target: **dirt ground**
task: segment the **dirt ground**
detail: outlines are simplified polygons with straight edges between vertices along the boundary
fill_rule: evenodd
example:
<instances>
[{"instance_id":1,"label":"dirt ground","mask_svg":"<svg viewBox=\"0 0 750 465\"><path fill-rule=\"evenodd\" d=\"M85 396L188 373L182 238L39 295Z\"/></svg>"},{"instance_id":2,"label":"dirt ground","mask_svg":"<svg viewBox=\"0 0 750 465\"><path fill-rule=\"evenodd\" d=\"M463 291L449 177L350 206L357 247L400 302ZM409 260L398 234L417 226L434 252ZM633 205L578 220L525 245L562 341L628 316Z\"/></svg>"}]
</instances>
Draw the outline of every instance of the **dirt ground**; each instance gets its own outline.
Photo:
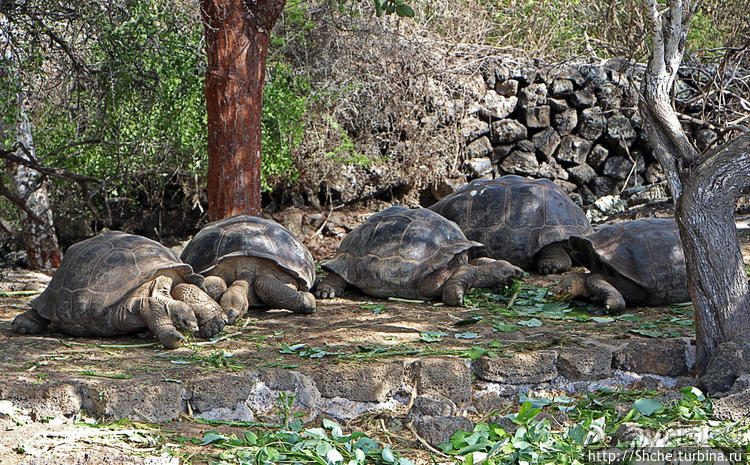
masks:
<instances>
[{"instance_id":1,"label":"dirt ground","mask_svg":"<svg viewBox=\"0 0 750 465\"><path fill-rule=\"evenodd\" d=\"M607 320L595 306L579 307L565 315L539 315L540 326L526 325L535 315L512 315L503 311L503 302L484 304L481 296L463 308L444 306L438 303L377 300L352 292L340 298L319 302L317 311L311 315L297 315L282 311L252 311L211 341L197 339L183 348L168 352L148 333L112 338L74 338L53 331L39 336L19 336L9 331L11 320L24 310L49 278L44 275L17 269L1 269L0 279L0 377L4 386L20 379L42 384L52 382L58 377L92 377L110 379L138 379L140 385L166 381L178 383L189 374L217 371L238 372L249 369L266 368L294 369L304 373L323 369L330 364L359 363L376 360L446 354L461 356L474 348L512 353L555 347L581 345L592 338L627 339L646 322L653 322L653 328L676 337L689 337L695 332L691 326L667 322L689 318L689 309L672 307L627 309L634 318ZM19 418L2 409L0 396L0 463L132 463L176 463L173 458L155 456L145 462L132 459L142 453L157 450L149 441L153 430L135 427L114 433L65 423L45 423L36 418ZM161 425L176 434L199 438L207 430L216 428L186 420ZM526 290L533 293L555 281L556 276L544 277L532 274L525 279ZM750 263L750 231L742 230L740 236L746 263ZM133 436L147 438L137 447L133 446ZM326 240L318 252L335 248ZM497 331L498 326L507 327L515 325L514 331ZM23 444L27 454L22 454L18 444ZM28 450L42 452L29 455Z\"/></svg>"}]
</instances>

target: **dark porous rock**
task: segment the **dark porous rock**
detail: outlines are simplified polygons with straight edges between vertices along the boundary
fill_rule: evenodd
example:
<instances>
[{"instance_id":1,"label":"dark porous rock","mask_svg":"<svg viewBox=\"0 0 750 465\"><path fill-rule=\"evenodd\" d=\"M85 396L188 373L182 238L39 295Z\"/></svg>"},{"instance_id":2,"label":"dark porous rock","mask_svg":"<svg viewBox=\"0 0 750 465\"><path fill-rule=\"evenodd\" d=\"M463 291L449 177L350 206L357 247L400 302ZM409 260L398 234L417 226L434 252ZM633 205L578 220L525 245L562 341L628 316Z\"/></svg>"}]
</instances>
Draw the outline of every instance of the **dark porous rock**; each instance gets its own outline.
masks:
<instances>
[{"instance_id":1,"label":"dark porous rock","mask_svg":"<svg viewBox=\"0 0 750 465\"><path fill-rule=\"evenodd\" d=\"M584 163L591 148L591 143L583 138L570 134L563 137L556 153L556 160L563 162L567 162L576 165Z\"/></svg>"},{"instance_id":2,"label":"dark porous rock","mask_svg":"<svg viewBox=\"0 0 750 465\"><path fill-rule=\"evenodd\" d=\"M647 167L644 176L645 181L650 184L658 183L666 179L661 167L658 163L651 163L647 165Z\"/></svg>"},{"instance_id":3,"label":"dark porous rock","mask_svg":"<svg viewBox=\"0 0 750 465\"><path fill-rule=\"evenodd\" d=\"M493 148L492 156L491 156L493 163L497 163L505 158L510 152L514 147L514 145L508 144L506 145L495 145Z\"/></svg>"},{"instance_id":4,"label":"dark porous rock","mask_svg":"<svg viewBox=\"0 0 750 465\"><path fill-rule=\"evenodd\" d=\"M638 423L630 422L624 422L619 425L617 430L612 437L612 443L615 444L619 443L625 445L626 447L643 447L652 445L653 441L652 437L654 433L650 430L643 427Z\"/></svg>"},{"instance_id":5,"label":"dark porous rock","mask_svg":"<svg viewBox=\"0 0 750 465\"><path fill-rule=\"evenodd\" d=\"M493 142L496 144L506 144L513 143L526 138L527 136L527 129L524 125L513 119L504 119L492 123Z\"/></svg>"},{"instance_id":6,"label":"dark porous rock","mask_svg":"<svg viewBox=\"0 0 750 465\"><path fill-rule=\"evenodd\" d=\"M718 136L716 132L712 130L707 128L696 130L693 135L696 145L701 152L706 150L717 140Z\"/></svg>"},{"instance_id":7,"label":"dark porous rock","mask_svg":"<svg viewBox=\"0 0 750 465\"><path fill-rule=\"evenodd\" d=\"M552 179L560 179L565 180L569 179L568 172L557 163L554 159L550 159L549 161L543 162L540 165L536 176Z\"/></svg>"},{"instance_id":8,"label":"dark porous rock","mask_svg":"<svg viewBox=\"0 0 750 465\"><path fill-rule=\"evenodd\" d=\"M486 157L479 157L475 158L472 158L465 161L464 164L468 171L472 176L481 176L488 173L492 172L492 162L490 158Z\"/></svg>"},{"instance_id":9,"label":"dark porous rock","mask_svg":"<svg viewBox=\"0 0 750 465\"><path fill-rule=\"evenodd\" d=\"M626 153L628 148L630 147L636 138L637 134L633 128L629 119L625 116L620 114L613 116L607 120L607 127L605 132L605 136L608 142L622 153Z\"/></svg>"},{"instance_id":10,"label":"dark porous rock","mask_svg":"<svg viewBox=\"0 0 750 465\"><path fill-rule=\"evenodd\" d=\"M481 137L489 135L489 125L487 122L475 117L469 117L462 119L459 125L461 134L466 142L471 142Z\"/></svg>"},{"instance_id":11,"label":"dark porous rock","mask_svg":"<svg viewBox=\"0 0 750 465\"><path fill-rule=\"evenodd\" d=\"M739 421L750 417L750 388L745 390L725 396L719 399L713 401L713 415L715 419L727 421Z\"/></svg>"},{"instance_id":12,"label":"dark porous rock","mask_svg":"<svg viewBox=\"0 0 750 465\"><path fill-rule=\"evenodd\" d=\"M570 108L553 115L552 120L552 124L559 134L563 136L566 135L571 134L578 124L578 115L576 110L572 108Z\"/></svg>"},{"instance_id":13,"label":"dark porous rock","mask_svg":"<svg viewBox=\"0 0 750 465\"><path fill-rule=\"evenodd\" d=\"M548 104L551 108L554 113L559 113L569 109L570 107L564 99L548 98L547 101Z\"/></svg>"},{"instance_id":14,"label":"dark porous rock","mask_svg":"<svg viewBox=\"0 0 750 465\"><path fill-rule=\"evenodd\" d=\"M495 91L502 96L509 97L517 95L519 84L517 80L513 79L509 79L502 81L497 81L495 85Z\"/></svg>"},{"instance_id":15,"label":"dark porous rock","mask_svg":"<svg viewBox=\"0 0 750 465\"><path fill-rule=\"evenodd\" d=\"M409 413L416 416L454 416L457 412L457 406L453 401L443 396L435 394L422 394L424 395L419 395L415 398Z\"/></svg>"},{"instance_id":16,"label":"dark porous rock","mask_svg":"<svg viewBox=\"0 0 750 465\"><path fill-rule=\"evenodd\" d=\"M569 175L569 179L573 182L578 185L583 185L587 184L594 179L597 175L596 171L591 167L587 164L584 163L567 169Z\"/></svg>"},{"instance_id":17,"label":"dark porous rock","mask_svg":"<svg viewBox=\"0 0 750 465\"><path fill-rule=\"evenodd\" d=\"M517 149L525 152L534 153L536 149L535 145L532 141L525 139L524 140L518 141L516 145Z\"/></svg>"},{"instance_id":18,"label":"dark porous rock","mask_svg":"<svg viewBox=\"0 0 750 465\"><path fill-rule=\"evenodd\" d=\"M621 97L624 91L620 87L610 82L603 82L595 87L595 93L600 107L605 110L611 110L620 108L621 104Z\"/></svg>"},{"instance_id":19,"label":"dark porous rock","mask_svg":"<svg viewBox=\"0 0 750 465\"><path fill-rule=\"evenodd\" d=\"M607 121L600 108L596 107L582 109L577 134L580 136L589 140L594 140L601 136L607 125Z\"/></svg>"},{"instance_id":20,"label":"dark porous rock","mask_svg":"<svg viewBox=\"0 0 750 465\"><path fill-rule=\"evenodd\" d=\"M513 393L513 395L505 396L493 391L480 391L472 398L472 404L476 410L482 414L488 414L497 410L505 410L509 407L515 407L517 410L517 394Z\"/></svg>"},{"instance_id":21,"label":"dark porous rock","mask_svg":"<svg viewBox=\"0 0 750 465\"><path fill-rule=\"evenodd\" d=\"M471 396L471 374L463 360L455 357L431 357L416 361L412 366L412 371L416 380L417 393L443 396L452 400L459 405L469 400Z\"/></svg>"},{"instance_id":22,"label":"dark porous rock","mask_svg":"<svg viewBox=\"0 0 750 465\"><path fill-rule=\"evenodd\" d=\"M577 188L576 184L567 181L562 179L555 179L553 182L558 185L561 189L567 193L572 195Z\"/></svg>"},{"instance_id":23,"label":"dark porous rock","mask_svg":"<svg viewBox=\"0 0 750 465\"><path fill-rule=\"evenodd\" d=\"M553 380L558 374L556 366L557 352L548 350L540 350L527 353L515 353L511 358L503 357L493 358L482 356L474 363L474 371L476 376L482 380L508 384L534 384Z\"/></svg>"},{"instance_id":24,"label":"dark porous rock","mask_svg":"<svg viewBox=\"0 0 750 465\"><path fill-rule=\"evenodd\" d=\"M536 129L548 127L550 124L550 106L545 105L531 107L523 109L523 116L527 127L531 129Z\"/></svg>"},{"instance_id":25,"label":"dark porous rock","mask_svg":"<svg viewBox=\"0 0 750 465\"><path fill-rule=\"evenodd\" d=\"M645 186L638 186L638 187L625 190L623 194L627 199L627 203L629 207L645 204L668 200L670 195L667 192L665 183L658 183Z\"/></svg>"},{"instance_id":26,"label":"dark porous rock","mask_svg":"<svg viewBox=\"0 0 750 465\"><path fill-rule=\"evenodd\" d=\"M707 365L705 374L701 378L701 382L708 392L711 394L727 391L732 387L738 377L744 374L750 373L750 341L730 341L720 344L716 349L714 356Z\"/></svg>"},{"instance_id":27,"label":"dark porous rock","mask_svg":"<svg viewBox=\"0 0 750 465\"><path fill-rule=\"evenodd\" d=\"M613 354L612 350L602 347L588 347L584 348L573 347L564 349L559 352L557 364L558 373L568 379L573 381L601 379L609 375L611 371Z\"/></svg>"},{"instance_id":28,"label":"dark porous rock","mask_svg":"<svg viewBox=\"0 0 750 465\"><path fill-rule=\"evenodd\" d=\"M439 199L454 192L456 190L466 184L466 179L464 175L460 177L452 177L450 178L446 177L435 182L430 185L430 192L435 199Z\"/></svg>"},{"instance_id":29,"label":"dark porous rock","mask_svg":"<svg viewBox=\"0 0 750 465\"><path fill-rule=\"evenodd\" d=\"M413 425L417 433L427 442L433 446L437 446L442 443L447 442L454 433L459 430L472 431L474 427L473 423L468 419L463 417L449 416L419 416L414 420Z\"/></svg>"},{"instance_id":30,"label":"dark porous rock","mask_svg":"<svg viewBox=\"0 0 750 465\"><path fill-rule=\"evenodd\" d=\"M579 186L575 189L576 193L580 196L582 203L586 205L593 203L597 198L596 194L587 186Z\"/></svg>"},{"instance_id":31,"label":"dark porous rock","mask_svg":"<svg viewBox=\"0 0 750 465\"><path fill-rule=\"evenodd\" d=\"M489 156L492 152L493 148L491 142L487 136L482 136L474 141L467 145L466 150L466 154L468 158L483 157Z\"/></svg>"},{"instance_id":32,"label":"dark porous rock","mask_svg":"<svg viewBox=\"0 0 750 465\"><path fill-rule=\"evenodd\" d=\"M391 394L397 390L401 384L404 373L404 365L398 361L393 363L378 363L365 366L351 365L337 365L335 369L315 371L312 376L321 395L328 398L341 397L354 401L365 402L385 402ZM366 384L361 380L367 380Z\"/></svg>"},{"instance_id":33,"label":"dark porous rock","mask_svg":"<svg viewBox=\"0 0 750 465\"><path fill-rule=\"evenodd\" d=\"M493 90L489 90L485 95L478 114L483 118L489 120L496 120L505 118L515 110L518 100L516 96L506 97L499 94Z\"/></svg>"},{"instance_id":34,"label":"dark porous rock","mask_svg":"<svg viewBox=\"0 0 750 465\"><path fill-rule=\"evenodd\" d=\"M607 176L620 180L625 180L629 175L633 165L631 161L621 156L608 157L602 168L602 173Z\"/></svg>"},{"instance_id":35,"label":"dark porous rock","mask_svg":"<svg viewBox=\"0 0 750 465\"><path fill-rule=\"evenodd\" d=\"M549 127L531 137L536 149L545 156L548 161L553 159L552 156L562 140L560 136L553 128Z\"/></svg>"},{"instance_id":36,"label":"dark porous rock","mask_svg":"<svg viewBox=\"0 0 750 465\"><path fill-rule=\"evenodd\" d=\"M600 168L609 155L609 152L606 148L599 144L596 144L591 150L588 155L587 160L587 164L588 164L595 169L600 169Z\"/></svg>"},{"instance_id":37,"label":"dark porous rock","mask_svg":"<svg viewBox=\"0 0 750 465\"><path fill-rule=\"evenodd\" d=\"M607 80L607 70L596 63L591 65L582 65L577 68L579 72L584 78L586 83L590 83L594 85L599 85Z\"/></svg>"},{"instance_id":38,"label":"dark porous rock","mask_svg":"<svg viewBox=\"0 0 750 465\"><path fill-rule=\"evenodd\" d=\"M518 67L510 71L510 78L517 80L521 86L526 86L530 85L536 81L538 74L538 70L534 67Z\"/></svg>"},{"instance_id":39,"label":"dark porous rock","mask_svg":"<svg viewBox=\"0 0 750 465\"><path fill-rule=\"evenodd\" d=\"M487 88L491 89L496 86L497 77L495 71L495 69L489 66L485 66L483 65L480 70L486 84Z\"/></svg>"},{"instance_id":40,"label":"dark porous rock","mask_svg":"<svg viewBox=\"0 0 750 465\"><path fill-rule=\"evenodd\" d=\"M684 340L678 339L664 339L660 340L650 339L634 339L615 351L614 360L614 366L619 369L639 373L648 373L657 375L674 377L683 375L687 372L686 357L686 344Z\"/></svg>"},{"instance_id":41,"label":"dark porous rock","mask_svg":"<svg viewBox=\"0 0 750 465\"><path fill-rule=\"evenodd\" d=\"M586 108L594 106L596 99L593 89L589 87L575 91L569 99L569 103L574 107L579 109Z\"/></svg>"},{"instance_id":42,"label":"dark porous rock","mask_svg":"<svg viewBox=\"0 0 750 465\"><path fill-rule=\"evenodd\" d=\"M537 84L531 84L523 88L518 91L518 104L523 109L527 109L532 107L546 104L547 96L547 88L545 84L541 83Z\"/></svg>"},{"instance_id":43,"label":"dark porous rock","mask_svg":"<svg viewBox=\"0 0 750 465\"><path fill-rule=\"evenodd\" d=\"M514 150L501 162L499 167L503 172L516 174L533 176L537 174L539 168L539 164L534 153L518 150Z\"/></svg>"},{"instance_id":44,"label":"dark porous rock","mask_svg":"<svg viewBox=\"0 0 750 465\"><path fill-rule=\"evenodd\" d=\"M558 78L553 81L550 90L551 95L554 97L563 97L569 95L573 92L574 88L573 80Z\"/></svg>"},{"instance_id":45,"label":"dark porous rock","mask_svg":"<svg viewBox=\"0 0 750 465\"><path fill-rule=\"evenodd\" d=\"M599 176L592 180L589 186L593 193L598 198L612 194L616 192L617 180L606 176Z\"/></svg>"}]
</instances>

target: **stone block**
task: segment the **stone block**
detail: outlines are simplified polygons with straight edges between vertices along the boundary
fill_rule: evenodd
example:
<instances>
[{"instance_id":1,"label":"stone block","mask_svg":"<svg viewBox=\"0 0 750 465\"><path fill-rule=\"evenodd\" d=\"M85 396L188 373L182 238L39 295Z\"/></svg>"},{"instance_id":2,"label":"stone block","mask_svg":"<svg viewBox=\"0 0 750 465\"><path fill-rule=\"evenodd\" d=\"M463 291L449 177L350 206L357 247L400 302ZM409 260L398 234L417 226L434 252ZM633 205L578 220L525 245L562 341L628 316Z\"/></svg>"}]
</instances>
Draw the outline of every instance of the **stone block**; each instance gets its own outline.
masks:
<instances>
[{"instance_id":1,"label":"stone block","mask_svg":"<svg viewBox=\"0 0 750 465\"><path fill-rule=\"evenodd\" d=\"M681 376L687 372L686 359L686 344L684 340L678 339L634 339L615 351L613 364L615 368L638 373L647 373L664 376Z\"/></svg>"},{"instance_id":2,"label":"stone block","mask_svg":"<svg viewBox=\"0 0 750 465\"><path fill-rule=\"evenodd\" d=\"M551 160L555 151L561 142L561 137L553 128L549 127L544 130L534 135L531 140L534 144L536 149L545 156L547 160Z\"/></svg>"},{"instance_id":3,"label":"stone block","mask_svg":"<svg viewBox=\"0 0 750 465\"><path fill-rule=\"evenodd\" d=\"M606 377L611 373L613 353L612 350L602 347L586 347L584 348L573 347L560 350L558 355L557 366L558 373L568 379L573 381L598 379Z\"/></svg>"},{"instance_id":4,"label":"stone block","mask_svg":"<svg viewBox=\"0 0 750 465\"><path fill-rule=\"evenodd\" d=\"M531 84L523 88L518 91L518 104L523 109L527 109L535 106L546 105L547 95L547 88L545 84L541 83Z\"/></svg>"},{"instance_id":5,"label":"stone block","mask_svg":"<svg viewBox=\"0 0 750 465\"><path fill-rule=\"evenodd\" d=\"M587 157L587 164L595 169L600 169L600 168L609 155L609 151L604 147L596 143L589 153Z\"/></svg>"},{"instance_id":6,"label":"stone block","mask_svg":"<svg viewBox=\"0 0 750 465\"><path fill-rule=\"evenodd\" d=\"M491 124L494 145L498 145L514 143L527 137L527 128L519 122L513 119L502 119Z\"/></svg>"},{"instance_id":7,"label":"stone block","mask_svg":"<svg viewBox=\"0 0 750 465\"><path fill-rule=\"evenodd\" d=\"M596 103L596 98L593 89L589 87L574 92L569 98L569 102L571 106L581 109L591 107Z\"/></svg>"},{"instance_id":8,"label":"stone block","mask_svg":"<svg viewBox=\"0 0 750 465\"><path fill-rule=\"evenodd\" d=\"M578 116L577 111L573 108L569 108L553 115L552 120L552 125L561 136L571 134L578 124Z\"/></svg>"},{"instance_id":9,"label":"stone block","mask_svg":"<svg viewBox=\"0 0 750 465\"><path fill-rule=\"evenodd\" d=\"M383 402L400 387L404 376L404 367L402 362L393 362L391 363L377 363L365 365L331 365L324 370L316 371L311 374L320 393L324 397L342 397L352 401L367 402Z\"/></svg>"},{"instance_id":10,"label":"stone block","mask_svg":"<svg viewBox=\"0 0 750 465\"><path fill-rule=\"evenodd\" d=\"M545 105L531 107L523 109L523 115L527 128L534 129L544 128L550 126L550 106Z\"/></svg>"},{"instance_id":11,"label":"stone block","mask_svg":"<svg viewBox=\"0 0 750 465\"><path fill-rule=\"evenodd\" d=\"M475 158L472 158L465 161L464 164L466 168L472 176L478 177L491 172L492 170L492 162L490 158L486 157L479 157Z\"/></svg>"},{"instance_id":12,"label":"stone block","mask_svg":"<svg viewBox=\"0 0 750 465\"><path fill-rule=\"evenodd\" d=\"M612 156L607 158L602 167L602 174L620 180L625 180L628 176L633 166L632 162L624 157L620 156Z\"/></svg>"},{"instance_id":13,"label":"stone block","mask_svg":"<svg viewBox=\"0 0 750 465\"><path fill-rule=\"evenodd\" d=\"M415 429L420 436L426 441L433 446L437 446L442 443L447 442L454 433L459 430L472 431L474 426L472 422L466 418L462 417L448 416L420 416L415 419L413 423Z\"/></svg>"},{"instance_id":14,"label":"stone block","mask_svg":"<svg viewBox=\"0 0 750 465\"><path fill-rule=\"evenodd\" d=\"M539 164L534 153L526 152L519 150L513 150L500 164L500 168L503 172L523 175L527 175L531 176L536 175L539 168Z\"/></svg>"},{"instance_id":15,"label":"stone block","mask_svg":"<svg viewBox=\"0 0 750 465\"><path fill-rule=\"evenodd\" d=\"M518 91L519 84L517 80L513 79L508 79L503 81L496 81L495 87L495 91L499 94L506 97L516 96Z\"/></svg>"},{"instance_id":16,"label":"stone block","mask_svg":"<svg viewBox=\"0 0 750 465\"><path fill-rule=\"evenodd\" d=\"M625 153L626 147L630 147L636 138L637 134L633 128L629 119L625 116L620 114L610 117L607 121L607 127L605 133L605 138L610 144L618 149L621 153Z\"/></svg>"},{"instance_id":17,"label":"stone block","mask_svg":"<svg viewBox=\"0 0 750 465\"><path fill-rule=\"evenodd\" d=\"M481 117L488 120L496 120L505 118L511 114L515 109L518 102L518 98L514 96L506 97L499 94L493 90L489 90L484 96L479 112Z\"/></svg>"},{"instance_id":18,"label":"stone block","mask_svg":"<svg viewBox=\"0 0 750 465\"><path fill-rule=\"evenodd\" d=\"M574 84L572 80L559 78L554 80L553 81L550 90L551 95L555 97L567 96L573 92L574 88Z\"/></svg>"},{"instance_id":19,"label":"stone block","mask_svg":"<svg viewBox=\"0 0 750 465\"><path fill-rule=\"evenodd\" d=\"M467 145L466 150L466 154L468 158L483 157L489 156L493 150L492 144L487 136L482 136Z\"/></svg>"},{"instance_id":20,"label":"stone block","mask_svg":"<svg viewBox=\"0 0 750 465\"><path fill-rule=\"evenodd\" d=\"M570 134L563 137L555 155L555 158L560 162L565 162L577 165L584 163L591 148L591 143L583 138Z\"/></svg>"},{"instance_id":21,"label":"stone block","mask_svg":"<svg viewBox=\"0 0 750 465\"><path fill-rule=\"evenodd\" d=\"M412 368L416 381L416 385L418 394L437 395L453 400L456 404L460 405L470 399L472 390L471 383L471 374L468 368L461 359L453 357L438 357L421 359L413 363Z\"/></svg>"},{"instance_id":22,"label":"stone block","mask_svg":"<svg viewBox=\"0 0 750 465\"><path fill-rule=\"evenodd\" d=\"M515 353L511 358L503 357L491 358L484 356L480 357L474 364L474 372L477 377L484 380L506 384L534 384L552 380L558 376L556 365L557 354L555 351L542 350L526 353Z\"/></svg>"},{"instance_id":23,"label":"stone block","mask_svg":"<svg viewBox=\"0 0 750 465\"><path fill-rule=\"evenodd\" d=\"M489 135L489 125L487 122L475 117L466 117L459 124L459 130L464 139L467 143L471 142L483 136Z\"/></svg>"},{"instance_id":24,"label":"stone block","mask_svg":"<svg viewBox=\"0 0 750 465\"><path fill-rule=\"evenodd\" d=\"M587 184L594 179L597 175L594 169L587 164L584 163L570 168L567 171L569 175L569 179L573 182L578 185L583 185Z\"/></svg>"},{"instance_id":25,"label":"stone block","mask_svg":"<svg viewBox=\"0 0 750 465\"><path fill-rule=\"evenodd\" d=\"M601 136L607 125L607 121L600 108L596 107L586 108L581 111L581 116L578 129L577 134L582 137L589 140L594 140Z\"/></svg>"}]
</instances>

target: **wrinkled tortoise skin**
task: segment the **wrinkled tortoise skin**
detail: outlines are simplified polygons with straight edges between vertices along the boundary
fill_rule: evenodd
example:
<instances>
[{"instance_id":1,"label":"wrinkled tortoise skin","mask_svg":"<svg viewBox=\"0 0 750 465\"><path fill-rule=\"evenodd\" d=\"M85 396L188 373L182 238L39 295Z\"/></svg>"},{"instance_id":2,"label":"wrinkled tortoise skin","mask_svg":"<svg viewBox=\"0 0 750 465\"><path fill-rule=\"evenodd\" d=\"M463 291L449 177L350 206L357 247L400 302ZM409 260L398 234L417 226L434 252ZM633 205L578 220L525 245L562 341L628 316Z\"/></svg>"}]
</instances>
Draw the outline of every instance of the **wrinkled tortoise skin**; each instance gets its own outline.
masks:
<instances>
[{"instance_id":1,"label":"wrinkled tortoise skin","mask_svg":"<svg viewBox=\"0 0 750 465\"><path fill-rule=\"evenodd\" d=\"M406 298L420 298L419 287L423 278L444 267L457 255L481 244L468 240L456 224L427 209L411 209L401 206L394 206L375 214L344 238L335 257L322 265L324 269L335 272L351 285L359 288L366 294L381 297L398 296Z\"/></svg>"},{"instance_id":2,"label":"wrinkled tortoise skin","mask_svg":"<svg viewBox=\"0 0 750 465\"><path fill-rule=\"evenodd\" d=\"M593 231L584 213L559 186L546 179L532 180L513 175L490 180L475 180L437 202L429 209L457 223L468 239L480 242L486 246L478 251L478 255L507 260L515 265L528 269L534 264L536 254L546 245L567 239L571 235L587 235Z\"/></svg>"},{"instance_id":3,"label":"wrinkled tortoise skin","mask_svg":"<svg viewBox=\"0 0 750 465\"><path fill-rule=\"evenodd\" d=\"M181 255L182 260L192 266L196 272L205 275L223 260L233 257L255 257L267 259L294 277L298 282L298 290L307 291L312 287L315 281L315 263L309 251L294 235L285 228L272 220L246 215L237 215L207 224L187 245Z\"/></svg>"}]
</instances>

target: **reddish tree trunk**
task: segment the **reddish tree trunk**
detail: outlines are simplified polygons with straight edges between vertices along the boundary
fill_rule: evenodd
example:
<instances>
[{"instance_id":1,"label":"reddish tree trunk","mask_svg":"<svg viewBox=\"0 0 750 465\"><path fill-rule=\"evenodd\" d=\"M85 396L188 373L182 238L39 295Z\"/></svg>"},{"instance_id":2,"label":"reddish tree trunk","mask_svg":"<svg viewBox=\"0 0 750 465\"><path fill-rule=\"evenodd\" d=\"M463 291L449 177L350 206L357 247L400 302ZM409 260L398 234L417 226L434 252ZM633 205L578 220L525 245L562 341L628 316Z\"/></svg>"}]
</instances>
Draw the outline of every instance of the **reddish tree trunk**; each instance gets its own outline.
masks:
<instances>
[{"instance_id":1,"label":"reddish tree trunk","mask_svg":"<svg viewBox=\"0 0 750 465\"><path fill-rule=\"evenodd\" d=\"M262 94L266 62L270 40L270 32L285 5L285 0L201 0L202 13L205 26L208 67L206 82L206 99L208 123L208 181L207 186L210 221L241 213L255 215L260 215L261 177L260 179Z\"/></svg>"}]
</instances>

